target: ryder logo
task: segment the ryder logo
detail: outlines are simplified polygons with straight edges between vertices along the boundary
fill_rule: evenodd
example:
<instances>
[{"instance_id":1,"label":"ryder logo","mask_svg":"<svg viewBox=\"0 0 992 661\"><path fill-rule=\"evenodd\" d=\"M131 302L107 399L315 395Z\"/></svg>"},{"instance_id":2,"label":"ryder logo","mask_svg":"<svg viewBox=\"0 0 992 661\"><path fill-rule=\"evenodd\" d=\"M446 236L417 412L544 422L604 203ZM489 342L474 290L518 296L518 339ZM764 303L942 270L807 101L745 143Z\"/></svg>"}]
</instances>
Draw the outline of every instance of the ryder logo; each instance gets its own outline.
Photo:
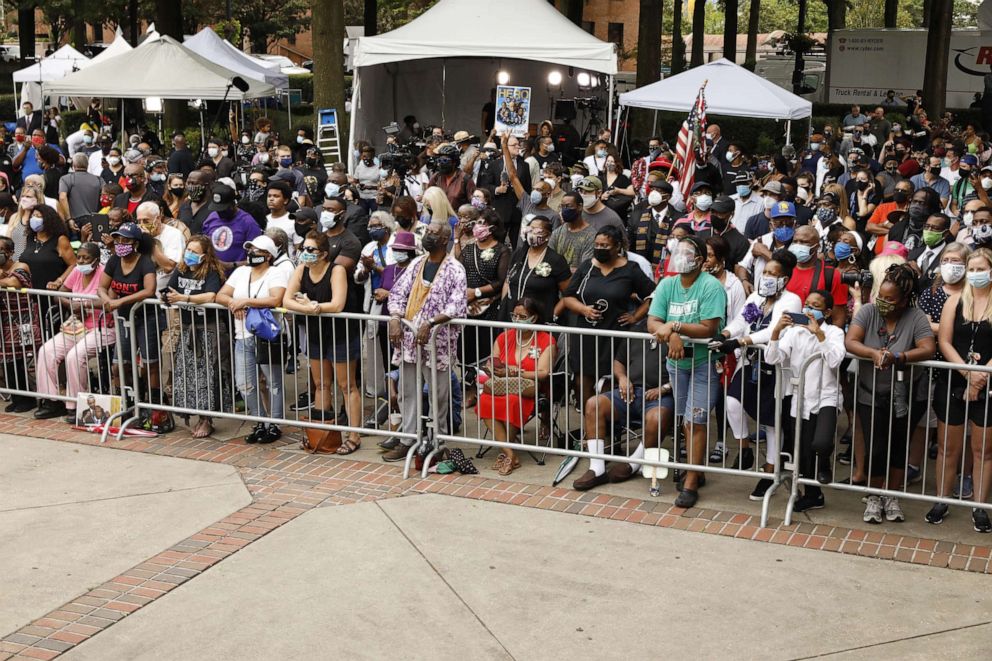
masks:
<instances>
[{"instance_id":1,"label":"ryder logo","mask_svg":"<svg viewBox=\"0 0 992 661\"><path fill-rule=\"evenodd\" d=\"M973 59L975 66L992 66L992 47L986 46L981 47L972 47L965 49L953 49L957 54L954 60L955 67L960 71L966 74L974 76L983 76L991 71L974 69L967 67L965 61ZM977 57L971 52L977 49Z\"/></svg>"}]
</instances>

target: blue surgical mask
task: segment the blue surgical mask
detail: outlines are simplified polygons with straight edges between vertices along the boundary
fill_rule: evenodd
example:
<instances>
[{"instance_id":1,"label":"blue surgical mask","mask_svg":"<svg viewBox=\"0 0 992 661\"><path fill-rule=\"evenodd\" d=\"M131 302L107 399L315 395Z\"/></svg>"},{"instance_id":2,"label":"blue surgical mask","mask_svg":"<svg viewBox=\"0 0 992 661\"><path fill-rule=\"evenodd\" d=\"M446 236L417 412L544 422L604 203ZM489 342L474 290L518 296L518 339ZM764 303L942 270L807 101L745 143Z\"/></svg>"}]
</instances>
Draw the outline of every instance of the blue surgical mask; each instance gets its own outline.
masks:
<instances>
[{"instance_id":1,"label":"blue surgical mask","mask_svg":"<svg viewBox=\"0 0 992 661\"><path fill-rule=\"evenodd\" d=\"M325 185L324 193L325 191L325 197L329 199L338 197L340 193L340 186L335 183L329 183Z\"/></svg>"},{"instance_id":2,"label":"blue surgical mask","mask_svg":"<svg viewBox=\"0 0 992 661\"><path fill-rule=\"evenodd\" d=\"M806 263L810 259L812 252L812 247L801 244L794 243L789 246L789 251L793 253L799 263Z\"/></svg>"},{"instance_id":3,"label":"blue surgical mask","mask_svg":"<svg viewBox=\"0 0 992 661\"><path fill-rule=\"evenodd\" d=\"M287 168L291 166L293 162L292 157L280 157L279 162L280 166Z\"/></svg>"},{"instance_id":4,"label":"blue surgical mask","mask_svg":"<svg viewBox=\"0 0 992 661\"><path fill-rule=\"evenodd\" d=\"M379 173L380 179L386 179L389 175L389 170L380 168Z\"/></svg>"},{"instance_id":5,"label":"blue surgical mask","mask_svg":"<svg viewBox=\"0 0 992 661\"><path fill-rule=\"evenodd\" d=\"M748 197L751 193L751 187L747 185L737 185L736 190L737 194L742 198Z\"/></svg>"},{"instance_id":6,"label":"blue surgical mask","mask_svg":"<svg viewBox=\"0 0 992 661\"><path fill-rule=\"evenodd\" d=\"M778 227L773 232L773 238L781 243L789 243L793 238L795 230L791 227Z\"/></svg>"},{"instance_id":7,"label":"blue surgical mask","mask_svg":"<svg viewBox=\"0 0 992 661\"><path fill-rule=\"evenodd\" d=\"M596 153L596 157L599 158L604 158L608 155L606 150L597 150Z\"/></svg>"},{"instance_id":8,"label":"blue surgical mask","mask_svg":"<svg viewBox=\"0 0 992 661\"><path fill-rule=\"evenodd\" d=\"M81 274L85 276L90 274L96 269L96 264L94 263L85 264L77 263L76 270Z\"/></svg>"},{"instance_id":9,"label":"blue surgical mask","mask_svg":"<svg viewBox=\"0 0 992 661\"><path fill-rule=\"evenodd\" d=\"M988 271L980 271L976 272L967 272L967 281L972 287L982 289L989 286L992 281L992 272Z\"/></svg>"},{"instance_id":10,"label":"blue surgical mask","mask_svg":"<svg viewBox=\"0 0 992 661\"><path fill-rule=\"evenodd\" d=\"M543 197L540 191L536 190L532 190L530 193L530 200L534 205L538 205L542 202Z\"/></svg>"},{"instance_id":11,"label":"blue surgical mask","mask_svg":"<svg viewBox=\"0 0 992 661\"><path fill-rule=\"evenodd\" d=\"M29 221L30 228L36 233L40 232L44 226L44 219L32 216Z\"/></svg>"},{"instance_id":12,"label":"blue surgical mask","mask_svg":"<svg viewBox=\"0 0 992 661\"><path fill-rule=\"evenodd\" d=\"M327 231L335 227L337 223L337 219L336 214L326 210L321 212L320 219L320 223L322 231Z\"/></svg>"},{"instance_id":13,"label":"blue surgical mask","mask_svg":"<svg viewBox=\"0 0 992 661\"><path fill-rule=\"evenodd\" d=\"M300 263L307 265L315 263L318 261L318 257L316 253L306 252L305 251L300 253L299 258Z\"/></svg>"},{"instance_id":14,"label":"blue surgical mask","mask_svg":"<svg viewBox=\"0 0 992 661\"><path fill-rule=\"evenodd\" d=\"M811 315L818 323L823 321L825 316L823 312L819 310L806 306L803 310L803 314Z\"/></svg>"},{"instance_id":15,"label":"blue surgical mask","mask_svg":"<svg viewBox=\"0 0 992 661\"><path fill-rule=\"evenodd\" d=\"M848 244L839 240L834 246L833 252L836 259L840 261L848 259L853 253L853 248Z\"/></svg>"},{"instance_id":16,"label":"blue surgical mask","mask_svg":"<svg viewBox=\"0 0 992 661\"><path fill-rule=\"evenodd\" d=\"M184 262L187 266L192 267L200 265L205 257L205 255L195 253L191 251L186 251L184 254Z\"/></svg>"}]
</instances>

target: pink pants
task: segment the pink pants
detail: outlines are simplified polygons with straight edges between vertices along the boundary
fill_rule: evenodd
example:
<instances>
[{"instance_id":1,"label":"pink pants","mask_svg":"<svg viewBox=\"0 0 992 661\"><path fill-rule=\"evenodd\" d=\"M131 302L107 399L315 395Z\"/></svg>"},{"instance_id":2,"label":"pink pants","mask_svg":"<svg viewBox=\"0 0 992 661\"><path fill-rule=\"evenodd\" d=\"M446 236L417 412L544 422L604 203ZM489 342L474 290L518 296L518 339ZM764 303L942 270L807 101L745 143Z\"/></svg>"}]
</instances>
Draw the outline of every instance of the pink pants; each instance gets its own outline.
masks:
<instances>
[{"instance_id":1,"label":"pink pants","mask_svg":"<svg viewBox=\"0 0 992 661\"><path fill-rule=\"evenodd\" d=\"M74 409L76 396L83 390L84 380L88 380L88 361L96 355L100 349L113 345L117 339L113 328L93 328L80 338L68 336L60 332L45 343L39 351L37 358L37 390L40 395L59 395L58 370L60 362L65 361L67 380L65 395L74 399L66 404L67 408Z\"/></svg>"}]
</instances>

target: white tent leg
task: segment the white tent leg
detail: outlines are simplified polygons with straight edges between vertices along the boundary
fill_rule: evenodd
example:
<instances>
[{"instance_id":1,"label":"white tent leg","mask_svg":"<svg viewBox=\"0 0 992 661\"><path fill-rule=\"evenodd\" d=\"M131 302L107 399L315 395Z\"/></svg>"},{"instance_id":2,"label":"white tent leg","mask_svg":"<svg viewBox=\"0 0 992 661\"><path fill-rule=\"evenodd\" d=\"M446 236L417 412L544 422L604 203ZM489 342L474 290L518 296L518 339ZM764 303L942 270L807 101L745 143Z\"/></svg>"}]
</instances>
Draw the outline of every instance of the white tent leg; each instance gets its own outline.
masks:
<instances>
[{"instance_id":1,"label":"white tent leg","mask_svg":"<svg viewBox=\"0 0 992 661\"><path fill-rule=\"evenodd\" d=\"M128 144L125 127L125 116L124 99L119 99L120 108L121 134L121 149L123 153L127 148ZM202 122L201 124L201 135L202 133Z\"/></svg>"},{"instance_id":2,"label":"white tent leg","mask_svg":"<svg viewBox=\"0 0 992 661\"><path fill-rule=\"evenodd\" d=\"M356 128L358 112L361 102L360 69L355 66L353 77L353 87L352 108L349 120L349 137L346 154L342 154L342 160L348 164L348 171L353 174L355 164L353 161L353 156L356 133ZM340 127L341 118L339 116L338 127ZM340 143L340 133L338 137L339 145ZM341 108L342 114L345 108Z\"/></svg>"},{"instance_id":3,"label":"white tent leg","mask_svg":"<svg viewBox=\"0 0 992 661\"><path fill-rule=\"evenodd\" d=\"M652 130L651 134L652 136L657 134L657 130L658 112L656 109L654 112Z\"/></svg>"},{"instance_id":4,"label":"white tent leg","mask_svg":"<svg viewBox=\"0 0 992 661\"><path fill-rule=\"evenodd\" d=\"M786 127L786 144L791 146L791 119L787 120Z\"/></svg>"},{"instance_id":5,"label":"white tent leg","mask_svg":"<svg viewBox=\"0 0 992 661\"><path fill-rule=\"evenodd\" d=\"M446 93L446 60L442 58L442 96L441 119L441 127L445 128Z\"/></svg>"}]
</instances>

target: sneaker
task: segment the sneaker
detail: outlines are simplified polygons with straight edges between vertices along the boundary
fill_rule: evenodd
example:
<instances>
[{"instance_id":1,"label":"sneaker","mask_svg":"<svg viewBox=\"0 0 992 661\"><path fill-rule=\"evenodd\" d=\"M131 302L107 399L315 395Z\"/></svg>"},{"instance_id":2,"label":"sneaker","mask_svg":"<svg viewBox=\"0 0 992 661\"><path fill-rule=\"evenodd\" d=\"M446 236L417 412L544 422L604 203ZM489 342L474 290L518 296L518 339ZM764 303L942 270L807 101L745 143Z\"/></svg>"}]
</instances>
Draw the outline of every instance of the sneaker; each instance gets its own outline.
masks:
<instances>
[{"instance_id":1,"label":"sneaker","mask_svg":"<svg viewBox=\"0 0 992 661\"><path fill-rule=\"evenodd\" d=\"M991 521L987 510L975 508L972 510L973 526L975 532L982 533L988 533L992 532L992 521Z\"/></svg>"},{"instance_id":2,"label":"sneaker","mask_svg":"<svg viewBox=\"0 0 992 661\"><path fill-rule=\"evenodd\" d=\"M255 424L250 434L245 439L245 443L252 444L259 443L262 438L266 435L266 428L264 423L259 422Z\"/></svg>"},{"instance_id":3,"label":"sneaker","mask_svg":"<svg viewBox=\"0 0 992 661\"><path fill-rule=\"evenodd\" d=\"M732 467L737 470L749 470L754 464L754 452L752 448L743 448L737 458Z\"/></svg>"},{"instance_id":4,"label":"sneaker","mask_svg":"<svg viewBox=\"0 0 992 661\"><path fill-rule=\"evenodd\" d=\"M905 521L905 517L901 509L898 499L886 497L882 499L882 504L884 511L886 520L890 522L901 522Z\"/></svg>"},{"instance_id":5,"label":"sneaker","mask_svg":"<svg viewBox=\"0 0 992 661\"><path fill-rule=\"evenodd\" d=\"M305 392L298 396L297 402L289 407L291 411L306 411L310 409L312 404L310 394Z\"/></svg>"},{"instance_id":6,"label":"sneaker","mask_svg":"<svg viewBox=\"0 0 992 661\"><path fill-rule=\"evenodd\" d=\"M851 465L851 445L848 445L845 449L838 453L837 458L838 463L845 465Z\"/></svg>"},{"instance_id":7,"label":"sneaker","mask_svg":"<svg viewBox=\"0 0 992 661\"><path fill-rule=\"evenodd\" d=\"M763 501L766 492L771 488L774 483L771 479L764 478L759 481L749 497L750 500L755 501Z\"/></svg>"},{"instance_id":8,"label":"sneaker","mask_svg":"<svg viewBox=\"0 0 992 661\"><path fill-rule=\"evenodd\" d=\"M382 441L377 444L380 449L387 450L392 450L396 448L400 443L400 439L395 437L391 437Z\"/></svg>"},{"instance_id":9,"label":"sneaker","mask_svg":"<svg viewBox=\"0 0 992 661\"><path fill-rule=\"evenodd\" d=\"M821 493L816 496L804 494L795 501L793 509L794 512L803 512L816 509L823 509L825 505L825 500L823 494Z\"/></svg>"},{"instance_id":10,"label":"sneaker","mask_svg":"<svg viewBox=\"0 0 992 661\"><path fill-rule=\"evenodd\" d=\"M880 497L875 495L871 495L867 497L867 504L863 516L864 523L881 524L883 519L882 501Z\"/></svg>"},{"instance_id":11,"label":"sneaker","mask_svg":"<svg viewBox=\"0 0 992 661\"><path fill-rule=\"evenodd\" d=\"M394 448L384 453L382 456L383 462L393 462L404 461L410 448L407 446L400 443Z\"/></svg>"},{"instance_id":12,"label":"sneaker","mask_svg":"<svg viewBox=\"0 0 992 661\"><path fill-rule=\"evenodd\" d=\"M920 468L910 465L908 465L907 476L907 480L908 484L914 484L920 482L922 479L922 473Z\"/></svg>"},{"instance_id":13,"label":"sneaker","mask_svg":"<svg viewBox=\"0 0 992 661\"><path fill-rule=\"evenodd\" d=\"M753 442L759 444L765 442L767 435L764 429L761 429L756 432L749 433L748 439Z\"/></svg>"},{"instance_id":14,"label":"sneaker","mask_svg":"<svg viewBox=\"0 0 992 661\"><path fill-rule=\"evenodd\" d=\"M948 514L949 506L943 503L935 503L925 516L925 521L931 524L937 525L941 524Z\"/></svg>"},{"instance_id":15,"label":"sneaker","mask_svg":"<svg viewBox=\"0 0 992 661\"><path fill-rule=\"evenodd\" d=\"M674 501L674 506L681 508L688 509L694 506L698 499L698 493L696 490L686 489L682 489Z\"/></svg>"},{"instance_id":16,"label":"sneaker","mask_svg":"<svg viewBox=\"0 0 992 661\"><path fill-rule=\"evenodd\" d=\"M268 444L280 439L282 435L281 429L276 424L270 424L263 432L260 437L256 442L260 444Z\"/></svg>"},{"instance_id":17,"label":"sneaker","mask_svg":"<svg viewBox=\"0 0 992 661\"><path fill-rule=\"evenodd\" d=\"M963 499L971 499L973 496L973 482L971 476L965 476L962 481L960 475L955 481L953 492L953 496Z\"/></svg>"},{"instance_id":18,"label":"sneaker","mask_svg":"<svg viewBox=\"0 0 992 661\"><path fill-rule=\"evenodd\" d=\"M723 442L717 442L714 446L708 457L708 463L722 463L727 455L728 453Z\"/></svg>"}]
</instances>

